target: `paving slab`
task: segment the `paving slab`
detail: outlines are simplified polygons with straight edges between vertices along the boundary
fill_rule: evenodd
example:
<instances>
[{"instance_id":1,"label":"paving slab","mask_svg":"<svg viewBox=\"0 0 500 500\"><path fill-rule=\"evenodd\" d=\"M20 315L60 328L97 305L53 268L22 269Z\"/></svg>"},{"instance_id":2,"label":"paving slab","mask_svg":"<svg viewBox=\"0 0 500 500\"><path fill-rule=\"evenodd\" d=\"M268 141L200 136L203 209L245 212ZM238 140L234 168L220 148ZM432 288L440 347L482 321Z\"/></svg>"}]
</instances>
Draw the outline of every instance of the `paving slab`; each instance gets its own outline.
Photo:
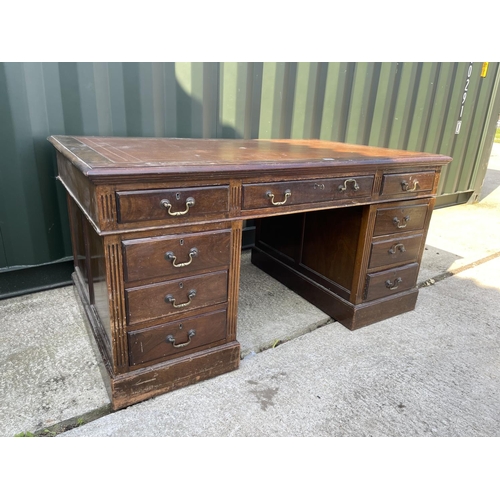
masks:
<instances>
[{"instance_id":1,"label":"paving slab","mask_svg":"<svg viewBox=\"0 0 500 500\"><path fill-rule=\"evenodd\" d=\"M330 317L261 270L251 264L251 252L245 250L242 254L241 273L238 307L237 337L241 347L241 356L243 357L257 353L272 347L279 342L287 341L309 332L332 321Z\"/></svg>"},{"instance_id":2,"label":"paving slab","mask_svg":"<svg viewBox=\"0 0 500 500\"><path fill-rule=\"evenodd\" d=\"M500 291L495 277L500 275L500 258L421 290L417 310L352 332L335 322L252 357L244 359L239 370L144 402L69 431L59 436L170 436L175 437L198 436L500 436L500 360L498 354L500 346Z\"/></svg>"},{"instance_id":3,"label":"paving slab","mask_svg":"<svg viewBox=\"0 0 500 500\"><path fill-rule=\"evenodd\" d=\"M0 301L0 334L2 339L0 350L0 436L11 436L24 432L38 433L46 430L54 432L86 422L111 412L110 402L101 374L102 362L86 328L83 313L72 286ZM241 357L252 356L277 344L304 334L332 321L327 315L251 264L249 251L244 251L242 257L238 326L238 339L241 345Z\"/></svg>"},{"instance_id":4,"label":"paving slab","mask_svg":"<svg viewBox=\"0 0 500 500\"><path fill-rule=\"evenodd\" d=\"M72 287L64 287L0 301L0 436L11 436L24 432L34 432L64 422L75 421L83 415L94 415L95 410L106 409L110 402L103 383L99 366L100 361L92 349Z\"/></svg>"},{"instance_id":5,"label":"paving slab","mask_svg":"<svg viewBox=\"0 0 500 500\"><path fill-rule=\"evenodd\" d=\"M498 337L500 229L500 145L495 144L479 204L442 208L434 212L418 280L423 286L415 311L351 332L345 328L259 270L250 265L248 252L243 253L238 324L238 336L244 357L239 370L110 414L109 400L100 374L102 364L90 341L72 286L0 301L0 436L10 436L27 431L40 432L47 428L59 430L99 418L60 435L64 436L107 435L444 435L485 436L498 435Z\"/></svg>"}]
</instances>

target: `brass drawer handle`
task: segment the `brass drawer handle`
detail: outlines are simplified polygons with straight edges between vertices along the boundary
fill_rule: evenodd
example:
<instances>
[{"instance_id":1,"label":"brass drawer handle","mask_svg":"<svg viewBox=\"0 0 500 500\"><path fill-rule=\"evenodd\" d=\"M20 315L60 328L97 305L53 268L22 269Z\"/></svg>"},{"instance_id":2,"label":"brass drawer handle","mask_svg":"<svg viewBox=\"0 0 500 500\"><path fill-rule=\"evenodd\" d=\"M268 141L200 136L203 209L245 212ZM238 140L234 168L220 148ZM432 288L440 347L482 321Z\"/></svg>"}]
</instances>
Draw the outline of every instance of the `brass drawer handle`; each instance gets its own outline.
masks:
<instances>
[{"instance_id":1,"label":"brass drawer handle","mask_svg":"<svg viewBox=\"0 0 500 500\"><path fill-rule=\"evenodd\" d=\"M393 220L394 225L398 227L399 228L404 228L406 227L409 220L410 220L410 216L408 215L403 218L404 223L400 223L402 222L397 218L399 217L394 217Z\"/></svg>"},{"instance_id":2,"label":"brass drawer handle","mask_svg":"<svg viewBox=\"0 0 500 500\"><path fill-rule=\"evenodd\" d=\"M288 198L292 195L291 190L287 189L284 194L285 198L284 197L284 201L279 202L275 202L274 199L274 194L270 191L266 192L266 197L270 198L272 204L276 206L284 205L287 202Z\"/></svg>"},{"instance_id":3,"label":"brass drawer handle","mask_svg":"<svg viewBox=\"0 0 500 500\"><path fill-rule=\"evenodd\" d=\"M394 290L398 288L398 287L402 282L403 281L402 278L397 277L392 283L389 279L385 282L385 286L390 290Z\"/></svg>"},{"instance_id":4,"label":"brass drawer handle","mask_svg":"<svg viewBox=\"0 0 500 500\"><path fill-rule=\"evenodd\" d=\"M198 256L198 252L197 248L193 247L190 251L188 255L189 259L188 261L180 263L176 263L177 256L175 256L174 252L170 251L165 253L165 259L167 260L171 260L172 262L173 267L178 268L185 267L191 264L193 260L193 257L197 257Z\"/></svg>"},{"instance_id":5,"label":"brass drawer handle","mask_svg":"<svg viewBox=\"0 0 500 500\"><path fill-rule=\"evenodd\" d=\"M187 296L189 300L186 302L180 304L176 304L176 299L170 294L166 295L164 300L168 303L171 303L174 308L182 308L188 306L196 295L196 291L197 290L193 289L189 291L188 296Z\"/></svg>"},{"instance_id":6,"label":"brass drawer handle","mask_svg":"<svg viewBox=\"0 0 500 500\"><path fill-rule=\"evenodd\" d=\"M398 249L401 253L404 253L406 250L403 244L399 243L392 246L388 251L389 254L395 254Z\"/></svg>"},{"instance_id":7,"label":"brass drawer handle","mask_svg":"<svg viewBox=\"0 0 500 500\"><path fill-rule=\"evenodd\" d=\"M409 184L407 181L403 181L401 182L402 190L406 192L411 192L415 191L420 187L419 184L418 180L413 180L413 187L411 188L410 189Z\"/></svg>"},{"instance_id":8,"label":"brass drawer handle","mask_svg":"<svg viewBox=\"0 0 500 500\"><path fill-rule=\"evenodd\" d=\"M182 211L175 212L171 212L172 205L171 204L168 199L163 199L160 203L163 207L168 209L168 214L172 216L179 216L187 214L190 208L191 207L195 205L195 199L192 197L188 197L186 201L186 210Z\"/></svg>"},{"instance_id":9,"label":"brass drawer handle","mask_svg":"<svg viewBox=\"0 0 500 500\"><path fill-rule=\"evenodd\" d=\"M175 344L175 339L173 335L168 335L166 339L165 338L166 342L170 342L174 348L181 348L186 346L189 345L193 337L194 337L196 333L197 332L193 329L188 332L188 341L184 343L179 344Z\"/></svg>"},{"instance_id":10,"label":"brass drawer handle","mask_svg":"<svg viewBox=\"0 0 500 500\"><path fill-rule=\"evenodd\" d=\"M352 178L350 179L345 180L343 185L339 185L338 190L343 192L347 190L347 183L354 183L353 188L355 191L359 190L359 186L356 180Z\"/></svg>"}]
</instances>

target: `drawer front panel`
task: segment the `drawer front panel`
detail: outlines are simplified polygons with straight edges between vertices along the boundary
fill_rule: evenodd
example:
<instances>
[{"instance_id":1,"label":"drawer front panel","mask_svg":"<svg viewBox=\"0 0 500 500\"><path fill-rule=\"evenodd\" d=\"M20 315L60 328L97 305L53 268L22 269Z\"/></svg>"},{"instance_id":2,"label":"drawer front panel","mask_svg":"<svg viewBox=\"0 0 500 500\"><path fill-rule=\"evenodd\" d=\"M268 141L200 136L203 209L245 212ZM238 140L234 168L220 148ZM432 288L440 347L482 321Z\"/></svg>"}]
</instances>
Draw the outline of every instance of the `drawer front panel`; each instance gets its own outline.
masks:
<instances>
[{"instance_id":1,"label":"drawer front panel","mask_svg":"<svg viewBox=\"0 0 500 500\"><path fill-rule=\"evenodd\" d=\"M217 214L223 215L228 212L228 204L229 186L219 186L217 187L202 187L133 191L124 191L116 193L117 200L118 222L122 223L155 220L160 220L165 223L176 223L194 219L203 219L207 215L213 216Z\"/></svg>"},{"instance_id":2,"label":"drawer front panel","mask_svg":"<svg viewBox=\"0 0 500 500\"><path fill-rule=\"evenodd\" d=\"M171 236L130 240L122 242L124 257L124 274L126 282L145 279L153 279L159 281L168 277L174 277L186 272L195 273L217 267L228 266L230 259L230 230L207 233L195 233Z\"/></svg>"},{"instance_id":3,"label":"drawer front panel","mask_svg":"<svg viewBox=\"0 0 500 500\"><path fill-rule=\"evenodd\" d=\"M419 230L424 227L428 209L428 202L426 204L385 208L378 209L377 212L374 230L374 236L396 233L407 231Z\"/></svg>"},{"instance_id":4,"label":"drawer front panel","mask_svg":"<svg viewBox=\"0 0 500 500\"><path fill-rule=\"evenodd\" d=\"M226 310L193 317L185 320L172 322L158 327L128 333L129 347L129 359L132 366L143 363L156 360L181 353L190 352L208 344L226 339Z\"/></svg>"},{"instance_id":5,"label":"drawer front panel","mask_svg":"<svg viewBox=\"0 0 500 500\"><path fill-rule=\"evenodd\" d=\"M131 325L150 320L166 317L207 306L227 302L227 271L222 271L199 276L180 279L162 283L129 289L125 290L127 305L127 323Z\"/></svg>"},{"instance_id":6,"label":"drawer front panel","mask_svg":"<svg viewBox=\"0 0 500 500\"><path fill-rule=\"evenodd\" d=\"M243 185L243 197L242 206L243 210L263 208L270 208L274 206L290 206L302 204L344 199L370 197L374 180L374 176L346 177L331 179L318 179L307 181L294 181Z\"/></svg>"},{"instance_id":7,"label":"drawer front panel","mask_svg":"<svg viewBox=\"0 0 500 500\"><path fill-rule=\"evenodd\" d=\"M370 259L368 268L374 268L389 265L401 265L402 263L416 261L418 257L423 236L421 234L411 236L381 240L372 242Z\"/></svg>"},{"instance_id":8,"label":"drawer front panel","mask_svg":"<svg viewBox=\"0 0 500 500\"><path fill-rule=\"evenodd\" d=\"M416 284L419 267L417 263L409 264L409 265L375 273L368 273L367 275L364 298L365 302L389 296L413 288Z\"/></svg>"},{"instance_id":9,"label":"drawer front panel","mask_svg":"<svg viewBox=\"0 0 500 500\"><path fill-rule=\"evenodd\" d=\"M396 174L387 174L383 176L381 192L382 195L413 195L432 191L434 184L435 175L434 172L416 172L418 173Z\"/></svg>"}]
</instances>

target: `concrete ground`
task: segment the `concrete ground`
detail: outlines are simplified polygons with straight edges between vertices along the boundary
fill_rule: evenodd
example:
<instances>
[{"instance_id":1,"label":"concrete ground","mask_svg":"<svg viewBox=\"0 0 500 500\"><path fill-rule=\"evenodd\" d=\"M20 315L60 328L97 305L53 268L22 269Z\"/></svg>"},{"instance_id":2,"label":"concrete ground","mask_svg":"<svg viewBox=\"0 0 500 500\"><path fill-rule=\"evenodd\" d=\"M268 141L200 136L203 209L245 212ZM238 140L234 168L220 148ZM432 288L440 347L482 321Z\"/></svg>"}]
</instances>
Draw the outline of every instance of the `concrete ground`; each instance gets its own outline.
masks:
<instances>
[{"instance_id":1,"label":"concrete ground","mask_svg":"<svg viewBox=\"0 0 500 500\"><path fill-rule=\"evenodd\" d=\"M238 370L135 405L112 413L99 369L99 360L84 328L81 313L71 287L0 301L0 436L10 436L27 432L65 437L92 436L500 436L500 144L495 144L479 203L438 209L434 212L419 276L421 290L415 311L351 332L250 264L248 253L243 256L238 334L244 357Z\"/></svg>"}]
</instances>

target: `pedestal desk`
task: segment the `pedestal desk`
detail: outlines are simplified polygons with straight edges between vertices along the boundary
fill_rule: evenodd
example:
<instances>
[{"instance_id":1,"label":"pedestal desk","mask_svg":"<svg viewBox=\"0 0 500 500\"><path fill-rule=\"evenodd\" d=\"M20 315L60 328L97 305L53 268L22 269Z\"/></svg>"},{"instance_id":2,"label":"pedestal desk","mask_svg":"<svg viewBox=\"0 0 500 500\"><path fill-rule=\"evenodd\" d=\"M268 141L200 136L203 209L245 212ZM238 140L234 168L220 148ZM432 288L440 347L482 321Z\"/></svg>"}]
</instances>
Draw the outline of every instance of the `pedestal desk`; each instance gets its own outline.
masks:
<instances>
[{"instance_id":1,"label":"pedestal desk","mask_svg":"<svg viewBox=\"0 0 500 500\"><path fill-rule=\"evenodd\" d=\"M256 220L255 246L252 251L252 262L351 330L415 309L418 291L415 285L433 207L441 167L452 160L446 156L311 140L228 140L51 136L48 140L56 147L59 179L67 190L75 270L73 279L107 371L106 381L114 410L237 368L241 356L237 339L237 315L242 229L245 220Z\"/></svg>"}]
</instances>

